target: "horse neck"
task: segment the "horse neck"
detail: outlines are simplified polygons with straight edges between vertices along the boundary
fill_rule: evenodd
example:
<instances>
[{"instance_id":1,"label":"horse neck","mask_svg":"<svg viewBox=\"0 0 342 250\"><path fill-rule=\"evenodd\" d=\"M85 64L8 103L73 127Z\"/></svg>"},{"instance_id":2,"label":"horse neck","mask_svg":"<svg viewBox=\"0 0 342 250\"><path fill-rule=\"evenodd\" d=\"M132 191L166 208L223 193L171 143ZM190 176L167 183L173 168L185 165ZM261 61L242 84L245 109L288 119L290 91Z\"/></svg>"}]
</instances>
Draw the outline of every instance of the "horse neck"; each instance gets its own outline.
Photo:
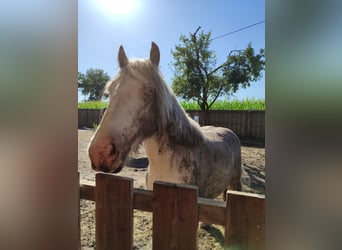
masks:
<instances>
[{"instance_id":1,"label":"horse neck","mask_svg":"<svg viewBox=\"0 0 342 250\"><path fill-rule=\"evenodd\" d=\"M168 114L163 126L159 126L157 134L157 141L159 138L159 144L166 144L166 146L173 147L179 146L188 147L193 147L197 145L203 141L203 135L198 124L188 116L184 110L180 105L173 94L170 93L171 105L169 105L169 109L167 112Z\"/></svg>"},{"instance_id":2,"label":"horse neck","mask_svg":"<svg viewBox=\"0 0 342 250\"><path fill-rule=\"evenodd\" d=\"M144 145L149 162L147 184L150 189L152 185L151 182L156 179L165 180L172 182L182 182L184 181L176 170L180 163L184 155L187 151L191 151L196 147L203 143L204 138L197 123L188 117L184 110L177 103L173 105L174 110L170 114L170 118L165 129L163 130L159 130L152 136L144 140Z\"/></svg>"}]
</instances>

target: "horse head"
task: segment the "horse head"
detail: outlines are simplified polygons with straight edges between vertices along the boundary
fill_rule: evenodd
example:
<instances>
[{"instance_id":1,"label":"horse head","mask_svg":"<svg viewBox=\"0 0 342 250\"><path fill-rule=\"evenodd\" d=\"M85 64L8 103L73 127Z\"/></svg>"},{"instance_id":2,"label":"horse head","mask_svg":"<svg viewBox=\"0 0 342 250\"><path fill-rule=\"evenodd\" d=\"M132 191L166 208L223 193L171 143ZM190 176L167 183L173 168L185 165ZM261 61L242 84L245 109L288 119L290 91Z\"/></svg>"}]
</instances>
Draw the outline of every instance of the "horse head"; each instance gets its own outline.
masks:
<instances>
[{"instance_id":1,"label":"horse head","mask_svg":"<svg viewBox=\"0 0 342 250\"><path fill-rule=\"evenodd\" d=\"M108 83L106 88L109 98L109 104L99 125L88 147L88 153L94 170L99 171L116 173L120 172L126 161L128 153L133 149L140 145L145 138L151 136L157 129L156 116L154 109L156 105L155 98L155 88L152 86L156 79L160 57L159 47L152 42L149 59L145 60L136 60L130 61L127 57L123 47L120 46L118 54L118 62L120 67L120 71L115 78Z\"/></svg>"}]
</instances>

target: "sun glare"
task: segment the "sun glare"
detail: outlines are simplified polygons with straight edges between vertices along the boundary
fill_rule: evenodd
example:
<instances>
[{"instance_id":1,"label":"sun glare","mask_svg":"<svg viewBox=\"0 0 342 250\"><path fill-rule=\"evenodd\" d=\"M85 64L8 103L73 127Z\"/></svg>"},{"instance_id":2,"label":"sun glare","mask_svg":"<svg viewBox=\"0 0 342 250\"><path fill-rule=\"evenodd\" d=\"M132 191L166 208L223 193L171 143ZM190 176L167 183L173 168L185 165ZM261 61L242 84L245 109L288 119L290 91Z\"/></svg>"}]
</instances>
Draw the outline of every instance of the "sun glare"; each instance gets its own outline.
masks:
<instances>
[{"instance_id":1,"label":"sun glare","mask_svg":"<svg viewBox=\"0 0 342 250\"><path fill-rule=\"evenodd\" d=\"M138 0L98 0L98 3L101 8L106 12L109 14L120 15L131 15L134 13L137 8L138 4Z\"/></svg>"}]
</instances>

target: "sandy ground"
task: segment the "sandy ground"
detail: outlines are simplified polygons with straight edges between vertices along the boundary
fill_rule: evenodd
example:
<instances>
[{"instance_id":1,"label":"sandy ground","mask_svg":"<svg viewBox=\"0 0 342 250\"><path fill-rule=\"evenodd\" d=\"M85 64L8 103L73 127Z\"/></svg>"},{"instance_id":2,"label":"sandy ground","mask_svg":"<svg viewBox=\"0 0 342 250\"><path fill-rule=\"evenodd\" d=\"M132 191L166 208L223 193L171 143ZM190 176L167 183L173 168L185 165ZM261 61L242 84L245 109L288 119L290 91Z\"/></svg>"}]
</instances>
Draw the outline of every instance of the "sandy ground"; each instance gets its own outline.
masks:
<instances>
[{"instance_id":1,"label":"sandy ground","mask_svg":"<svg viewBox=\"0 0 342 250\"><path fill-rule=\"evenodd\" d=\"M251 181L250 187L245 187L243 191L264 194L265 190L265 148L248 147L242 146L242 161L249 176ZM152 249L152 213L144 212L134 210L134 249ZM82 249L95 249L95 207L94 202L81 200L81 241ZM93 130L78 130L78 169L80 173L80 179L94 181L95 179L95 172L91 169L90 162L87 153L87 147L90 139L94 132ZM223 227L214 225L207 230L201 229L198 230L198 249L222 249L223 239ZM145 184L145 179L146 169L139 169L128 167L124 167L122 171L117 175L134 178L134 187L139 188L144 188ZM144 151L143 149L134 157L144 157Z\"/></svg>"}]
</instances>

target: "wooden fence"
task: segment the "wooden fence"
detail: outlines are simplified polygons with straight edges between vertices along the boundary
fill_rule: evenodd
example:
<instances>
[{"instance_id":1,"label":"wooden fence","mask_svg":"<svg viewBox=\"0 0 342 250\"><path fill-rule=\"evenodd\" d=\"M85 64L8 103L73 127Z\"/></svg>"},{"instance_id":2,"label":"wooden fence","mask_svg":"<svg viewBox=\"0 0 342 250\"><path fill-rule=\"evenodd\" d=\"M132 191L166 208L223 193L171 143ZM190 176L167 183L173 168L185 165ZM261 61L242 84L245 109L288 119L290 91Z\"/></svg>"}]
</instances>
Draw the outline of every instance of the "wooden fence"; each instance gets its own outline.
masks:
<instances>
[{"instance_id":1,"label":"wooden fence","mask_svg":"<svg viewBox=\"0 0 342 250\"><path fill-rule=\"evenodd\" d=\"M265 111L233 111L221 110L223 111L216 110L208 111L207 124L204 123L204 112L200 111L188 110L187 112L193 119L195 115L199 115L199 123L202 125L208 125L226 127L231 129L238 135L241 140L252 140L261 142L265 142ZM86 128L91 128L98 125L105 110L95 109L78 109L78 127L81 128L88 127Z\"/></svg>"},{"instance_id":2,"label":"wooden fence","mask_svg":"<svg viewBox=\"0 0 342 250\"><path fill-rule=\"evenodd\" d=\"M95 226L96 242L96 249L133 249L133 209L151 212L153 213L152 249L196 249L197 230L199 221L207 223L225 226L225 236L224 245L229 249L259 250L265 248L265 204L264 196L233 191L228 191L226 202L202 198L198 197L198 190L195 186L158 182L154 183L153 191L133 188L133 179L108 174L98 173L96 177L96 184L87 182L80 182L80 199L96 201L96 222Z\"/></svg>"},{"instance_id":3,"label":"wooden fence","mask_svg":"<svg viewBox=\"0 0 342 250\"><path fill-rule=\"evenodd\" d=\"M100 123L102 116L104 112L104 109L78 109L78 128L92 128Z\"/></svg>"},{"instance_id":4,"label":"wooden fence","mask_svg":"<svg viewBox=\"0 0 342 250\"><path fill-rule=\"evenodd\" d=\"M199 117L199 122L201 126L206 125L210 125L214 126L230 128L232 130L238 135L240 139L244 140L248 140L265 141L265 111L245 111L223 110L211 110L207 112L207 122L204 122L204 111L187 110L187 112L193 119L197 114Z\"/></svg>"}]
</instances>

